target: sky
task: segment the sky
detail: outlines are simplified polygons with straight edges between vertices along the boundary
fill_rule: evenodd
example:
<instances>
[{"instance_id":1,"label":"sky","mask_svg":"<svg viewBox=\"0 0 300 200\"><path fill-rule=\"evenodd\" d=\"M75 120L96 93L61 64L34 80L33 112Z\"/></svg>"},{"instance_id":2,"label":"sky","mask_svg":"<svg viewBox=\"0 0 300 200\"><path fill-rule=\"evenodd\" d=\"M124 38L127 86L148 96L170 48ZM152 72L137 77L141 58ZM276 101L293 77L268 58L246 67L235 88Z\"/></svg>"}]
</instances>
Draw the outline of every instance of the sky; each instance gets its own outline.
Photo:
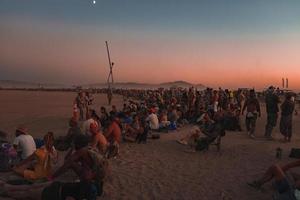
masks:
<instances>
[{"instance_id":1,"label":"sky","mask_svg":"<svg viewBox=\"0 0 300 200\"><path fill-rule=\"evenodd\" d=\"M289 78L290 89L300 89L300 0L292 0L164 0L97 0L95 5L92 0L0 0L0 80L15 80L46 83L72 84L99 83L106 81L109 68L105 44L108 40L111 53L111 58L114 63L114 77L116 82L130 82L157 83L170 81L181 80L213 87L219 86L232 88L245 87L265 88L270 85L280 86L282 77Z\"/></svg>"}]
</instances>

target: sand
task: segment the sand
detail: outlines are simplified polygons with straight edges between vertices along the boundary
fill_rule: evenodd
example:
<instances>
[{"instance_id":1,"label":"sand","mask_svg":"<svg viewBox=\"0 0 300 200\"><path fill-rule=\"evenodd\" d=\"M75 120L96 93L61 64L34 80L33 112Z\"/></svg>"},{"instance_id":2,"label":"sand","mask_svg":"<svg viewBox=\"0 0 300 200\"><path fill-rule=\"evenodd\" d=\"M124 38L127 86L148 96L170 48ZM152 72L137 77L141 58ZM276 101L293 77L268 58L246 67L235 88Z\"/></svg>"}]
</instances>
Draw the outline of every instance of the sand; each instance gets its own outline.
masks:
<instances>
[{"instance_id":1,"label":"sand","mask_svg":"<svg viewBox=\"0 0 300 200\"><path fill-rule=\"evenodd\" d=\"M287 144L276 141L266 141L261 139L253 140L248 138L245 132L228 132L222 140L221 152L217 152L216 147L212 146L208 152L186 153L186 147L174 141L191 129L190 125L179 130L162 135L160 140L148 140L148 144L141 144L125 143L121 145L121 153L119 157L110 161L112 169L112 175L105 185L103 199L176 199L180 200L185 199L218 200L226 199L241 200L263 200L272 199L271 183L265 186L266 192L258 192L247 186L246 182L258 177L267 167L274 163L283 163L294 160L287 157L292 147L300 147L300 115L294 117L294 137L292 143ZM34 137L41 136L49 130L53 131L56 135L61 135L66 133L68 127L67 122L72 113L72 102L77 94L70 92L36 92L14 91L0 91L0 129L12 133L18 124L26 124ZM258 120L256 133L258 137L263 136L266 117L263 111L263 116ZM95 107L99 113L100 106L104 105L108 107L105 96L100 94L95 96ZM276 160L275 155L277 146L284 150L282 160ZM120 108L123 102L121 97L117 97L112 101ZM278 127L276 127L274 133L275 138L280 138ZM241 126L245 129L243 117Z\"/></svg>"}]
</instances>

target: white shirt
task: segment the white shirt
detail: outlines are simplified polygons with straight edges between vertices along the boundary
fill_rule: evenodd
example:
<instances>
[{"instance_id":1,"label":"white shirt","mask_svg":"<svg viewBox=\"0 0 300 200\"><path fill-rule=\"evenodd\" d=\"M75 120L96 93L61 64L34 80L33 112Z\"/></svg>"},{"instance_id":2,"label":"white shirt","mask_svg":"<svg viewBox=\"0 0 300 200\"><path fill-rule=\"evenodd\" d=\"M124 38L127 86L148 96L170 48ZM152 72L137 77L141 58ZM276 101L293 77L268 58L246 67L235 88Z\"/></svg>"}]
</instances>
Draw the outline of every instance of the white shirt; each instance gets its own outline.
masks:
<instances>
[{"instance_id":1,"label":"white shirt","mask_svg":"<svg viewBox=\"0 0 300 200\"><path fill-rule=\"evenodd\" d=\"M14 142L12 143L17 146L18 146L18 150L19 148L22 152L21 157L23 159L25 159L32 155L36 150L36 145L32 136L30 135L26 135L22 134L15 138Z\"/></svg>"},{"instance_id":2,"label":"white shirt","mask_svg":"<svg viewBox=\"0 0 300 200\"><path fill-rule=\"evenodd\" d=\"M92 135L90 131L90 125L94 123L95 123L97 124L99 129L102 127L100 126L99 126L98 122L91 118L85 121L84 122L82 126L82 129L83 133L89 136L90 136Z\"/></svg>"},{"instance_id":3,"label":"white shirt","mask_svg":"<svg viewBox=\"0 0 300 200\"><path fill-rule=\"evenodd\" d=\"M159 121L157 115L155 113L151 113L147 118L146 121L149 121L150 127L150 128L154 130L159 129Z\"/></svg>"}]
</instances>

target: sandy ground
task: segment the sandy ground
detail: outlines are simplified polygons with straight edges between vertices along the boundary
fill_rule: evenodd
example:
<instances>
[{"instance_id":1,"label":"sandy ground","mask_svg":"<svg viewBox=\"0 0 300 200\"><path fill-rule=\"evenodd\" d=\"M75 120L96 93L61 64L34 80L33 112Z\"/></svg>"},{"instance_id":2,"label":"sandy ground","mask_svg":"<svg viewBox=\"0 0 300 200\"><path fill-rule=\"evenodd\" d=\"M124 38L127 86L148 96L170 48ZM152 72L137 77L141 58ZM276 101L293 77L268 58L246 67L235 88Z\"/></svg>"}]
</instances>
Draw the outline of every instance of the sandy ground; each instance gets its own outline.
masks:
<instances>
[{"instance_id":1,"label":"sandy ground","mask_svg":"<svg viewBox=\"0 0 300 200\"><path fill-rule=\"evenodd\" d=\"M294 137L292 143L287 144L276 141L267 141L260 139L253 140L248 138L245 132L228 132L222 140L221 152L216 152L216 147L212 146L208 152L186 153L187 147L176 143L175 140L190 130L190 125L177 131L162 135L160 140L149 140L147 144L140 144L126 143L121 145L121 153L119 158L110 161L113 173L111 177L105 184L105 193L101 199L176 199L180 200L185 199L216 200L228 199L237 200L266 200L271 199L272 193L271 184L266 184L266 192L258 192L247 186L246 182L258 177L269 166L274 163L283 163L293 160L287 157L292 147L300 147L300 115L294 117ZM72 102L75 97L76 93L50 92L0 91L0 129L12 133L18 124L26 124L34 137L41 136L48 131L52 131L57 135L65 134L68 128L67 122L72 113ZM259 138L263 135L266 118L264 113L258 121L256 134ZM108 107L105 96L101 95L96 95L95 107L99 113L100 106L104 105ZM277 146L284 150L282 160L276 160L275 155ZM114 98L114 102L120 109L122 105L122 98ZM280 138L278 127L275 127L274 137ZM241 122L245 130L244 117Z\"/></svg>"}]
</instances>

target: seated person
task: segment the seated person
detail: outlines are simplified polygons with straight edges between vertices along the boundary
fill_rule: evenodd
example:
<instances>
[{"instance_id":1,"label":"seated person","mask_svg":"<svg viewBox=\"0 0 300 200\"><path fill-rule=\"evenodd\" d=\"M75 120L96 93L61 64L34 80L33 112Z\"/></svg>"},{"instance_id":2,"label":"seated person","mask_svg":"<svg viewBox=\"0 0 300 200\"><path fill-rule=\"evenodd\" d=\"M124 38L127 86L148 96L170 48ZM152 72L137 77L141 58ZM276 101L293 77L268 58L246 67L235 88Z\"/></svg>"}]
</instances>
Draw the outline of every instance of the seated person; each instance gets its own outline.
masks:
<instances>
[{"instance_id":1,"label":"seated person","mask_svg":"<svg viewBox=\"0 0 300 200\"><path fill-rule=\"evenodd\" d=\"M300 186L300 177L295 174L292 174L294 179L294 183L290 182L293 181L289 179L287 175L288 170L289 170L296 167L300 167L300 160L299 160L287 164L282 166L276 165L271 166L265 173L263 176L258 179L253 181L253 182L248 183L248 185L255 188L256 189L260 190L264 184L272 180L273 178L274 182L274 186L277 191L279 194L283 199L296 200L295 193L299 194Z\"/></svg>"},{"instance_id":2,"label":"seated person","mask_svg":"<svg viewBox=\"0 0 300 200\"><path fill-rule=\"evenodd\" d=\"M137 135L136 140L137 143L142 143L140 142L146 143L147 141L148 134L150 129L149 126L149 125L142 117L141 123L140 134Z\"/></svg>"},{"instance_id":3,"label":"seated person","mask_svg":"<svg viewBox=\"0 0 300 200\"><path fill-rule=\"evenodd\" d=\"M50 176L47 178L52 181L67 171L70 170L74 171L81 181L77 182L65 183L58 182L54 182L43 190L42 195L44 200L62 199L66 199L69 197L76 199L87 199L96 200L98 196L102 195L103 184L103 180L106 174L108 164L103 156L92 150L88 146L88 138L83 135L75 138L75 152L67 158L62 166Z\"/></svg>"},{"instance_id":4,"label":"seated person","mask_svg":"<svg viewBox=\"0 0 300 200\"><path fill-rule=\"evenodd\" d=\"M7 133L0 130L0 166L0 170L1 172L5 171L9 171L11 168L11 166L15 164L16 161L17 163L17 153L15 149L8 141L8 135Z\"/></svg>"},{"instance_id":5,"label":"seated person","mask_svg":"<svg viewBox=\"0 0 300 200\"><path fill-rule=\"evenodd\" d=\"M90 131L90 125L95 122L100 129L100 125L97 119L97 115L96 115L95 111L90 109L87 113L87 120L83 122L82 126L82 130L83 134L87 135L85 136L90 136L93 134Z\"/></svg>"},{"instance_id":6,"label":"seated person","mask_svg":"<svg viewBox=\"0 0 300 200\"><path fill-rule=\"evenodd\" d=\"M154 113L156 112L154 108L151 108L149 112L150 112L150 113L146 119L147 122L149 122L150 129L153 130L158 130L159 128L159 121L157 115Z\"/></svg>"},{"instance_id":7,"label":"seated person","mask_svg":"<svg viewBox=\"0 0 300 200\"><path fill-rule=\"evenodd\" d=\"M196 150L200 151L206 149L210 143L211 144L218 136L224 136L225 132L222 126L221 120L216 122L214 121L210 118L208 113L206 113L202 115L201 120L201 125L199 126L200 130L200 132L197 128L188 135L178 140L179 143L184 144L190 144L190 146ZM201 137L201 133L202 133L204 137Z\"/></svg>"},{"instance_id":8,"label":"seated person","mask_svg":"<svg viewBox=\"0 0 300 200\"><path fill-rule=\"evenodd\" d=\"M160 118L160 122L159 127L163 129L164 128L168 128L170 124L170 121L168 121L168 117L166 109L165 111L164 109L161 113Z\"/></svg>"},{"instance_id":9,"label":"seated person","mask_svg":"<svg viewBox=\"0 0 300 200\"><path fill-rule=\"evenodd\" d=\"M30 156L14 167L13 170L18 174L29 180L33 180L45 178L50 175L52 168L52 164L57 161L57 153L53 145L54 139L53 132L49 132L44 136L44 140L45 146L42 147L38 149ZM28 169L29 165L33 164L34 163L33 171Z\"/></svg>"},{"instance_id":10,"label":"seated person","mask_svg":"<svg viewBox=\"0 0 300 200\"><path fill-rule=\"evenodd\" d=\"M16 136L16 137L13 142L14 147L17 151L21 153L21 159L24 160L30 156L34 153L36 149L36 145L32 136L28 134L27 129L27 128L23 126L19 126L16 130L15 134Z\"/></svg>"},{"instance_id":11,"label":"seated person","mask_svg":"<svg viewBox=\"0 0 300 200\"><path fill-rule=\"evenodd\" d=\"M108 143L105 137L99 129L96 123L92 123L90 126L90 131L92 135L91 137L91 141L90 146L94 149L98 151L99 153L104 154L106 152L108 145Z\"/></svg>"},{"instance_id":12,"label":"seated person","mask_svg":"<svg viewBox=\"0 0 300 200\"><path fill-rule=\"evenodd\" d=\"M125 137L124 135L125 140L134 142L134 140L135 142L138 135L143 133L143 128L142 126L138 115L135 115L134 118L134 120L132 124L130 124L126 125L125 130L126 128L125 133Z\"/></svg>"},{"instance_id":13,"label":"seated person","mask_svg":"<svg viewBox=\"0 0 300 200\"><path fill-rule=\"evenodd\" d=\"M74 142L75 137L79 136L77 135L82 135L81 129L79 128L78 123L74 118L71 118L69 121L69 127L68 132L66 136L59 137L55 142L54 146L59 150L64 151L70 148Z\"/></svg>"},{"instance_id":14,"label":"seated person","mask_svg":"<svg viewBox=\"0 0 300 200\"><path fill-rule=\"evenodd\" d=\"M119 154L119 145L121 142L121 135L120 120L117 116L113 116L110 124L107 130L104 134L109 144L108 148L106 152L106 157L111 158L109 157L113 157Z\"/></svg>"},{"instance_id":15,"label":"seated person","mask_svg":"<svg viewBox=\"0 0 300 200\"><path fill-rule=\"evenodd\" d=\"M101 112L100 116L100 120L99 118L101 124L103 127L103 129L106 129L108 127L109 123L109 114L107 112L105 107L101 107L100 112Z\"/></svg>"}]
</instances>

